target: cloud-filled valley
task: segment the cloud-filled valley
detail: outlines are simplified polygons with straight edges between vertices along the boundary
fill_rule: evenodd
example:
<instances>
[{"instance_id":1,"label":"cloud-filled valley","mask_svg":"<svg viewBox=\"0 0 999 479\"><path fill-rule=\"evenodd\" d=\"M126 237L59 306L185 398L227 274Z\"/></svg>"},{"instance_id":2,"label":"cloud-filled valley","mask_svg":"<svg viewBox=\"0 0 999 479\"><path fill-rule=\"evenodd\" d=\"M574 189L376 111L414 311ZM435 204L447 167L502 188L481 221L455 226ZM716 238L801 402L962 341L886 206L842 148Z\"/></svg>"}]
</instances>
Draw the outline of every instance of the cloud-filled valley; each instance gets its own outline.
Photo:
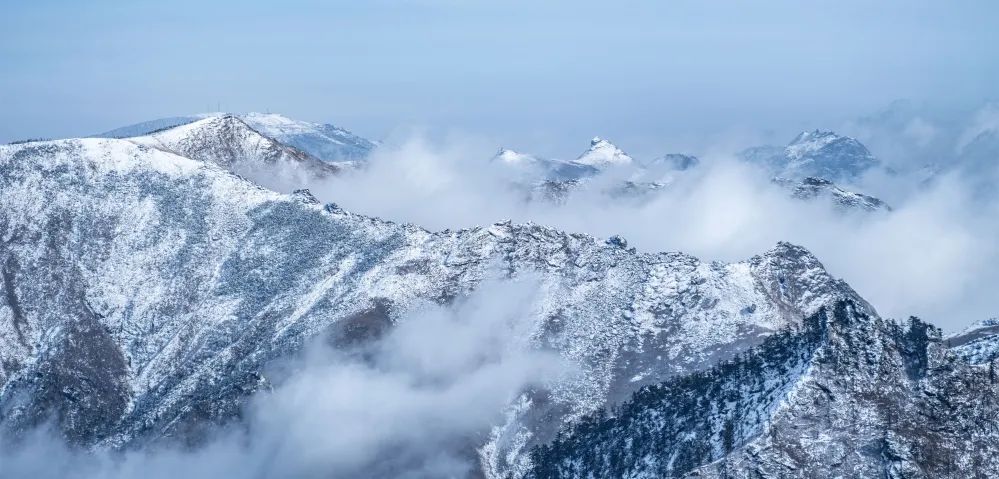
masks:
<instances>
[{"instance_id":1,"label":"cloud-filled valley","mask_svg":"<svg viewBox=\"0 0 999 479\"><path fill-rule=\"evenodd\" d=\"M990 104L944 128L918 115L909 120L865 118L845 126L886 149L885 157L854 138L823 130L805 131L785 145L744 144L734 139L705 150L636 158L608 139L594 138L578 157L554 159L502 148L483 138L410 134L373 143L339 128L267 114L206 114L123 127L98 137L4 145L3 277L0 419L2 468L17 477L131 478L136 477L573 477L589 470L617 475L636 466L639 478L686 473L718 474L713 466L770 468L785 461L783 424L814 412L794 401L821 404L829 381L847 401L827 411L833 416L861 409L887 422L894 403L928 413L909 388L986 380L983 366L999 355L993 321L956 333L996 315L998 207L993 141L998 132ZM881 343L885 383L842 383L842 360L857 354L855 335ZM682 394L710 402L733 387L744 392L736 408L697 406L670 421L660 418ZM916 434L906 448L980 440L975 434L943 437ZM878 440L876 429L837 430L837 441ZM761 441L777 441L773 455L741 456ZM970 460L962 445L929 467ZM958 431L981 420L971 412L947 420ZM621 465L575 450L576 445L607 457L636 454ZM864 455L849 467L867 473L882 466ZM624 453L615 442L621 434L646 441ZM928 373L927 356L962 365ZM964 404L990 391L984 386L953 396ZM870 400L868 386L893 391L892 400ZM65 291L50 289L66 274L78 279ZM826 446L810 442L807 454L818 458ZM870 364L846 368L865 378ZM909 164L899 159L900 150L920 159Z\"/></svg>"}]
</instances>

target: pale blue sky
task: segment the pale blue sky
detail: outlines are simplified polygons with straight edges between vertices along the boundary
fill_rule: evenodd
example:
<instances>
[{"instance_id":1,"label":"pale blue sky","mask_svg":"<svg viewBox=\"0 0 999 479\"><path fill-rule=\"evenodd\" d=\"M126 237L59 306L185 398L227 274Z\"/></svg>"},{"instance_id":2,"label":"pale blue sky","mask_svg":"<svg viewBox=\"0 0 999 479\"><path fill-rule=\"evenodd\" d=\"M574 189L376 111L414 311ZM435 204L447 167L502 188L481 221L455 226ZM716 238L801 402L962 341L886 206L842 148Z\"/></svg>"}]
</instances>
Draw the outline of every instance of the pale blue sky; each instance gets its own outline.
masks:
<instances>
[{"instance_id":1,"label":"pale blue sky","mask_svg":"<svg viewBox=\"0 0 999 479\"><path fill-rule=\"evenodd\" d=\"M0 24L0 142L27 137L60 137L88 134L147 119L214 110L217 102L227 111L273 111L308 120L331 122L375 139L410 126L471 134L513 147L562 157L581 148L594 133L612 138L627 149L646 152L681 149L707 137L747 130L769 130L782 141L789 131L829 125L879 109L898 97L943 106L968 105L999 96L999 2L845 1L702 2L650 1L609 2L313 1L258 2L246 1L36 1L5 4Z\"/></svg>"}]
</instances>

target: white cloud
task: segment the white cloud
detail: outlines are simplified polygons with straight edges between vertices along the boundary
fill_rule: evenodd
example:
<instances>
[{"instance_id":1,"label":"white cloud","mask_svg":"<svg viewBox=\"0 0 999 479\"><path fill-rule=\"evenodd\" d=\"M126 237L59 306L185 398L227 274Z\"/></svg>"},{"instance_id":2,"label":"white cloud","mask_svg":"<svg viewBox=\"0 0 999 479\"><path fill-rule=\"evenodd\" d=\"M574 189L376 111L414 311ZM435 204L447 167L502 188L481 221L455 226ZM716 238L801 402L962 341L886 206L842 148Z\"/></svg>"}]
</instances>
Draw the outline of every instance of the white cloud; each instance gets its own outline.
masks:
<instances>
[{"instance_id":1,"label":"white cloud","mask_svg":"<svg viewBox=\"0 0 999 479\"><path fill-rule=\"evenodd\" d=\"M920 186L917 176L872 174L862 183L863 193L883 194L896 210L888 215L842 214L823 204L791 199L759 172L725 154L707 158L698 170L674 175L672 183L658 194L642 201L612 199L603 191L613 182L606 177L575 193L565 205L524 201L523 191L510 188L508 177L487 160L495 151L459 141L441 147L418 138L391 145L378 152L368 170L312 187L319 197L359 213L412 222L433 229L468 227L509 219L520 222L530 221L602 237L618 234L645 251L684 251L707 259L740 260L771 248L777 241L791 241L811 249L834 275L842 276L887 317L918 315L951 331L999 313L999 301L992 299L989 288L999 285L990 265L999 264L999 255L990 240L999 230L995 204L972 197L962 178L952 175L939 177L932 184Z\"/></svg>"},{"instance_id":2,"label":"white cloud","mask_svg":"<svg viewBox=\"0 0 999 479\"><path fill-rule=\"evenodd\" d=\"M493 425L501 422L504 408L529 385L540 384L573 371L555 355L529 347L534 322L530 320L537 287L529 277L516 282L488 283L471 296L449 308L432 307L403 319L384 339L346 351L335 351L323 344L315 344L299 359L281 369L290 372L273 391L258 393L247 407L245 428L225 431L195 450L149 448L139 452L89 454L71 451L44 430L32 433L21 446L0 451L4 474L13 477L103 479L163 478L266 477L463 477L477 465L476 450Z\"/></svg>"}]
</instances>

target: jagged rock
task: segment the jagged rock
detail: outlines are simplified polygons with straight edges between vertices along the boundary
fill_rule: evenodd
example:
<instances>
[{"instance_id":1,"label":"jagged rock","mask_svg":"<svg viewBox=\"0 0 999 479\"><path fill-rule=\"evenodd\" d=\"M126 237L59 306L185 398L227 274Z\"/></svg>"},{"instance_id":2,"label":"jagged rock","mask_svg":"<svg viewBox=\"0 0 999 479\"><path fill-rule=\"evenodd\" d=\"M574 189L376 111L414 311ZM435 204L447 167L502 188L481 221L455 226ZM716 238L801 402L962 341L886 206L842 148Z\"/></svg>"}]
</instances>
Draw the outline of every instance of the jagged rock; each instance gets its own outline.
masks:
<instances>
[{"instance_id":1,"label":"jagged rock","mask_svg":"<svg viewBox=\"0 0 999 479\"><path fill-rule=\"evenodd\" d=\"M809 177L799 180L778 177L773 179L774 183L788 190L794 198L808 201L820 199L827 201L841 211L889 212L893 209L880 199L871 196L842 189L831 181L820 178Z\"/></svg>"},{"instance_id":2,"label":"jagged rock","mask_svg":"<svg viewBox=\"0 0 999 479\"><path fill-rule=\"evenodd\" d=\"M853 183L868 171L880 165L879 161L874 157L866 147L854 138L838 135L830 131L815 130L802 132L784 148L766 146L747 149L741 153L742 159L765 167L775 176L794 179L810 177L822 178L839 183Z\"/></svg>"},{"instance_id":3,"label":"jagged rock","mask_svg":"<svg viewBox=\"0 0 999 479\"><path fill-rule=\"evenodd\" d=\"M990 477L999 473L994 415L999 404L993 368L970 365L945 347L938 330L914 318L904 325L878 318L868 307L845 300L821 310L797 326L771 336L749 352L709 369L642 389L620 407L586 416L548 445L538 446L532 454L532 468L526 477L715 477L719 478L870 477Z\"/></svg>"}]
</instances>

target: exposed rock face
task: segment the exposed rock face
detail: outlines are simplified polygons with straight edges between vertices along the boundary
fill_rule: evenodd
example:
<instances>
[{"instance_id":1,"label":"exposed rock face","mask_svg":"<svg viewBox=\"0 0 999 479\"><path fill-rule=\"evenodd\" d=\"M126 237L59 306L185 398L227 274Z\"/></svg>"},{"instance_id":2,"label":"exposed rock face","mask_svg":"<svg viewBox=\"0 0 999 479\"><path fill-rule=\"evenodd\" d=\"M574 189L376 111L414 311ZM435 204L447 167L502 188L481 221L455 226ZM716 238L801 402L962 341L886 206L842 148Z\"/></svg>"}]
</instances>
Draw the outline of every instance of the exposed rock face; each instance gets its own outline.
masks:
<instances>
[{"instance_id":1,"label":"exposed rock face","mask_svg":"<svg viewBox=\"0 0 999 479\"><path fill-rule=\"evenodd\" d=\"M340 171L340 167L335 164L324 162L301 150L288 146L258 132L233 114L208 118L155 132L145 136L129 138L132 142L189 158L216 164L229 171L252 178L258 183L277 191L288 192L298 188L314 179L320 179Z\"/></svg>"},{"instance_id":2,"label":"exposed rock face","mask_svg":"<svg viewBox=\"0 0 999 479\"><path fill-rule=\"evenodd\" d=\"M772 336L746 354L711 369L643 389L612 413L599 412L581 421L549 445L537 448L533 454L534 465L529 477L776 477L991 477L999 472L994 414L999 406L994 369L970 364L947 349L934 328L913 318L905 325L883 320L850 301L842 301L811 316L799 327Z\"/></svg>"},{"instance_id":3,"label":"exposed rock face","mask_svg":"<svg viewBox=\"0 0 999 479\"><path fill-rule=\"evenodd\" d=\"M808 177L822 178L837 183L853 183L872 168L878 167L880 163L863 144L853 138L838 135L830 131L815 130L802 132L783 149L769 146L752 148L742 152L742 157L747 161L764 166L775 176L794 179L802 179Z\"/></svg>"},{"instance_id":4,"label":"exposed rock face","mask_svg":"<svg viewBox=\"0 0 999 479\"><path fill-rule=\"evenodd\" d=\"M334 125L314 123L291 119L282 115L266 113L249 113L238 116L247 124L257 131L286 145L294 147L328 163L338 164L344 162L363 162L370 153L377 147L378 143L366 139Z\"/></svg>"},{"instance_id":5,"label":"exposed rock face","mask_svg":"<svg viewBox=\"0 0 999 479\"><path fill-rule=\"evenodd\" d=\"M959 333L950 336L945 339L945 343L956 354L972 364L987 364L999 357L999 319L993 318L974 325Z\"/></svg>"},{"instance_id":6,"label":"exposed rock face","mask_svg":"<svg viewBox=\"0 0 999 479\"><path fill-rule=\"evenodd\" d=\"M574 162L540 157L503 148L492 158L492 162L501 165L515 175L517 181L529 184L546 181L572 183L598 174L599 170L592 166Z\"/></svg>"},{"instance_id":7,"label":"exposed rock face","mask_svg":"<svg viewBox=\"0 0 999 479\"><path fill-rule=\"evenodd\" d=\"M696 167L700 164L700 160L696 157L691 155L675 153L671 153L642 163L645 168L654 169L660 169L668 171L685 171Z\"/></svg>"},{"instance_id":8,"label":"exposed rock face","mask_svg":"<svg viewBox=\"0 0 999 479\"><path fill-rule=\"evenodd\" d=\"M890 212L892 208L883 201L875 197L842 189L832 182L821 178L808 177L801 180L793 180L779 177L773 179L774 183L788 190L794 198L808 201L813 200L824 200L829 202L841 211Z\"/></svg>"}]
</instances>

